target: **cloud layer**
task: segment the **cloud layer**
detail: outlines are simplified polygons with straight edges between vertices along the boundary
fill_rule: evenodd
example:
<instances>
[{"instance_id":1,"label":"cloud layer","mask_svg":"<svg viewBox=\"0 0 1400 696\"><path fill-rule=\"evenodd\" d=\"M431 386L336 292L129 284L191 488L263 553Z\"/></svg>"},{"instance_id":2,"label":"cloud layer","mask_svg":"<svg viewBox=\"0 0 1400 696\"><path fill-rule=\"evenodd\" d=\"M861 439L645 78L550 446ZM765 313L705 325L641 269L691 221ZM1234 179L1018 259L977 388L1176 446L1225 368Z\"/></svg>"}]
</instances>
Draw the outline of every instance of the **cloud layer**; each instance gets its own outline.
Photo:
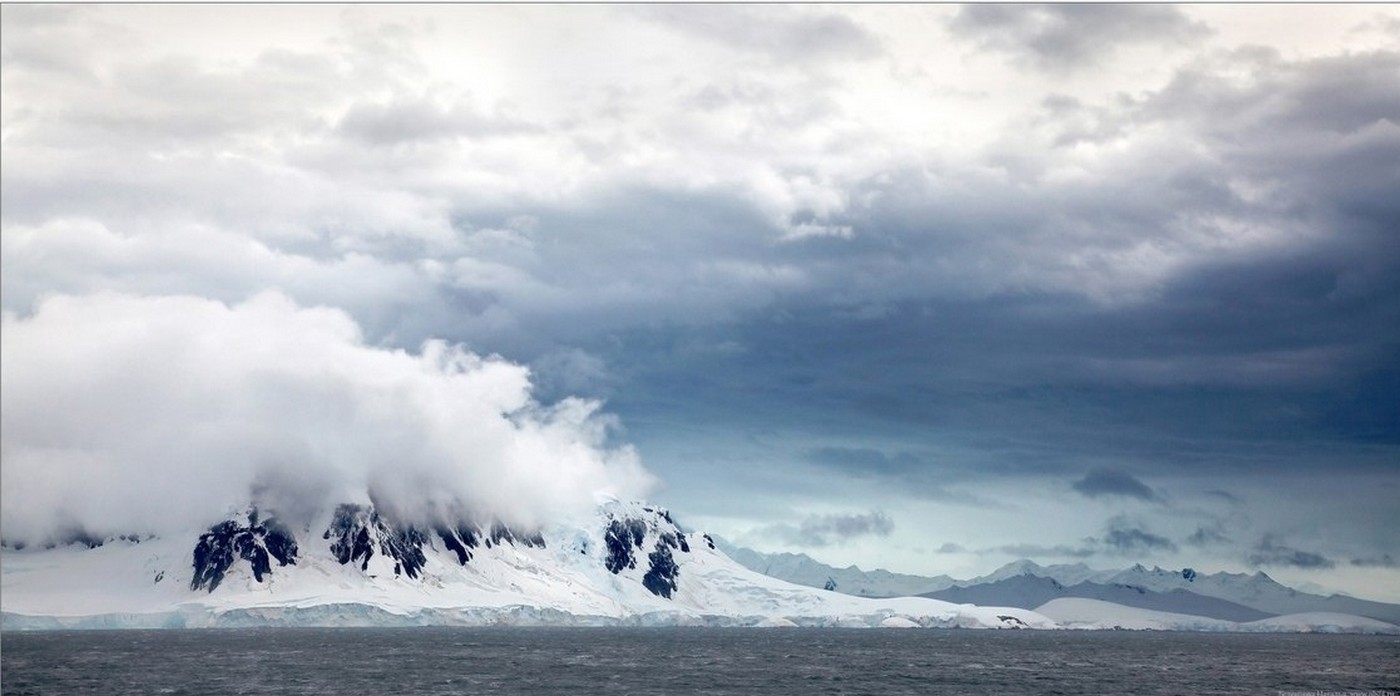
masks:
<instances>
[{"instance_id":1,"label":"cloud layer","mask_svg":"<svg viewBox=\"0 0 1400 696\"><path fill-rule=\"evenodd\" d=\"M235 306L187 296L145 297L111 294L47 299L31 317L4 316L3 525L8 540L36 542L72 529L102 535L197 529L218 520L218 513L255 502L307 524L339 502L374 502L407 520L428 521L439 515L492 517L532 525L585 509L603 496L642 497L652 482L631 450L604 448L609 421L596 415L597 404L572 399L546 406L531 400L528 370L498 358L484 358L441 342L427 342L417 353L366 346L356 323L338 309L298 307L283 295L267 292Z\"/></svg>"},{"instance_id":2,"label":"cloud layer","mask_svg":"<svg viewBox=\"0 0 1400 696\"><path fill-rule=\"evenodd\" d=\"M605 402L629 442L667 484L658 500L734 539L744 531L787 524L799 545L855 555L829 559L912 571L978 574L1002 558L977 553L909 554L928 536L967 549L1043 547L1121 562L1125 556L1202 568L1266 564L1284 555L1260 539L1326 551L1333 568L1306 571L1358 578L1400 555L1400 189L1395 9L1380 6L3 6L0 296L16 327L46 311L124 296L129 303L199 300L241 309L269 291L313 315L324 306L358 327L366 353L424 360L424 344L436 340L478 354L487 374L528 364L539 402L553 403L574 394ZM878 510L897 521L881 544L841 544L822 531L799 543L801 520L833 510ZM444 456L429 446L411 450L432 462Z\"/></svg>"},{"instance_id":3,"label":"cloud layer","mask_svg":"<svg viewBox=\"0 0 1400 696\"><path fill-rule=\"evenodd\" d=\"M773 525L762 530L761 534L774 536L784 543L805 547L821 547L842 543L864 536L888 537L894 529L894 522L886 513L877 510L864 514L829 514L809 515L797 525L785 524Z\"/></svg>"}]
</instances>

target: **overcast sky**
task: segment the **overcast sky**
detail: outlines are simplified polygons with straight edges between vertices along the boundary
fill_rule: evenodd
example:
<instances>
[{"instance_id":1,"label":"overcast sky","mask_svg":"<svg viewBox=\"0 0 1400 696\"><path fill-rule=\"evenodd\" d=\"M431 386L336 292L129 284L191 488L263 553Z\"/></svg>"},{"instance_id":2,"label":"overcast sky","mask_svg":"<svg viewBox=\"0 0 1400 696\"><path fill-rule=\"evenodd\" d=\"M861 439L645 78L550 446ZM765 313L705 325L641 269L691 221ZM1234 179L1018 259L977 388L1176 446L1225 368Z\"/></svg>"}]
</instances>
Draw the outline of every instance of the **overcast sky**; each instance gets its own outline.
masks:
<instances>
[{"instance_id":1,"label":"overcast sky","mask_svg":"<svg viewBox=\"0 0 1400 696\"><path fill-rule=\"evenodd\" d=\"M1400 92L1400 10L1387 5L979 6L38 6L3 6L3 488L7 536L71 527L158 527L162 517L193 523L259 490L285 507L377 491L399 507L502 509L527 521L603 495L645 496L673 508L681 522L765 551L800 550L829 563L968 577L1014 559L1254 571L1400 602Z\"/></svg>"}]
</instances>

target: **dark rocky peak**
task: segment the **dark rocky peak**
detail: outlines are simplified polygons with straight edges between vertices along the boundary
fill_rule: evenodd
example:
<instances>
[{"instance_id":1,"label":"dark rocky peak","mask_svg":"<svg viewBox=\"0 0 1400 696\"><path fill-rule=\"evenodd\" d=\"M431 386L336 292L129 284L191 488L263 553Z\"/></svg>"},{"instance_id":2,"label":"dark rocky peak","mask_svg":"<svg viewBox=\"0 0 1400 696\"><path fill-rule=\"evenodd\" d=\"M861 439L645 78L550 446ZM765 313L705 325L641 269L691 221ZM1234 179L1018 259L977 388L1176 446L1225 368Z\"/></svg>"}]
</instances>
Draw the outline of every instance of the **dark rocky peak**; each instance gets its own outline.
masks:
<instances>
[{"instance_id":1,"label":"dark rocky peak","mask_svg":"<svg viewBox=\"0 0 1400 696\"><path fill-rule=\"evenodd\" d=\"M294 565L299 551L294 535L273 517L261 518L256 508L250 508L242 520L235 518L216 524L200 536L193 553L194 576L191 582L191 590L207 589L211 594L222 581L231 567L239 558L249 563L256 581L261 582L272 569L271 561L276 560L279 566Z\"/></svg>"},{"instance_id":2,"label":"dark rocky peak","mask_svg":"<svg viewBox=\"0 0 1400 696\"><path fill-rule=\"evenodd\" d=\"M472 550L484 545L487 549L504 544L543 548L546 544L541 532L519 533L497 520L484 529L470 522L460 521L455 523L437 525L433 530L443 542L445 547L455 554L460 565L466 565L474 555Z\"/></svg>"},{"instance_id":3,"label":"dark rocky peak","mask_svg":"<svg viewBox=\"0 0 1400 696\"><path fill-rule=\"evenodd\" d=\"M541 534L537 531L528 534L518 533L498 521L491 524L486 540L486 545L489 549L493 543L497 545L504 543L523 546L545 548L545 543Z\"/></svg>"},{"instance_id":4,"label":"dark rocky peak","mask_svg":"<svg viewBox=\"0 0 1400 696\"><path fill-rule=\"evenodd\" d=\"M609 525L604 534L604 539L609 552L605 560L605 567L615 575L625 568L636 568L634 549L641 549L645 539L646 525L642 520L631 518L617 519L610 519Z\"/></svg>"},{"instance_id":5,"label":"dark rocky peak","mask_svg":"<svg viewBox=\"0 0 1400 696\"><path fill-rule=\"evenodd\" d=\"M615 512L608 513L608 525L604 531L604 540L608 550L603 563L610 572L618 575L625 569L636 569L638 560L645 552L649 567L643 577L643 585L655 595L670 598L676 588L679 569L674 559L673 550L689 554L690 548L687 539L667 510L645 507L640 515Z\"/></svg>"},{"instance_id":6,"label":"dark rocky peak","mask_svg":"<svg viewBox=\"0 0 1400 696\"><path fill-rule=\"evenodd\" d=\"M323 534L323 539L330 540L330 552L342 565L357 561L362 571L367 571L370 559L377 553L393 561L395 576L403 574L416 579L427 562L422 547L431 542L425 533L410 525L400 528L382 517L371 505L341 504L336 508L329 527Z\"/></svg>"},{"instance_id":7,"label":"dark rocky peak","mask_svg":"<svg viewBox=\"0 0 1400 696\"><path fill-rule=\"evenodd\" d=\"M654 514L660 517L672 526L675 527L677 526L669 511L663 508L643 507L645 512Z\"/></svg>"},{"instance_id":8,"label":"dark rocky peak","mask_svg":"<svg viewBox=\"0 0 1400 696\"><path fill-rule=\"evenodd\" d=\"M435 528L435 532L442 540L446 548L455 553L459 564L464 566L473 558L472 549L477 548L480 542L479 537L479 531L472 525L462 523L452 526L440 525Z\"/></svg>"}]
</instances>

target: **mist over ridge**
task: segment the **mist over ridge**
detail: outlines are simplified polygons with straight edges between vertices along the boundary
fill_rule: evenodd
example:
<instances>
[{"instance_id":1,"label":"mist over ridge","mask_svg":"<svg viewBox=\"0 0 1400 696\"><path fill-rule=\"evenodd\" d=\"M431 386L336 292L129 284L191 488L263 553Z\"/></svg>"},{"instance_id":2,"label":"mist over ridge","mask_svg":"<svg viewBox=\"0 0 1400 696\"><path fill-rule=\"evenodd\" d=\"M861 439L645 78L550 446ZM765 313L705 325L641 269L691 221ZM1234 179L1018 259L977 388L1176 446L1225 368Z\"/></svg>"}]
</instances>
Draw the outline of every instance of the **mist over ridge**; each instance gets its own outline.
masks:
<instances>
[{"instance_id":1,"label":"mist over ridge","mask_svg":"<svg viewBox=\"0 0 1400 696\"><path fill-rule=\"evenodd\" d=\"M546 405L532 399L529 369L496 356L481 357L458 345L430 339L416 353L367 345L356 323L340 309L301 307L278 292L264 292L235 305L189 296L142 297L112 293L47 298L28 316L4 315L3 467L3 521L6 540L35 543L76 530L95 536L198 529L253 501L294 524L306 525L338 503L373 503L407 523L471 515L529 527L591 508L601 497L643 497L655 481L630 447L605 445L611 423L595 401L568 398Z\"/></svg>"}]
</instances>

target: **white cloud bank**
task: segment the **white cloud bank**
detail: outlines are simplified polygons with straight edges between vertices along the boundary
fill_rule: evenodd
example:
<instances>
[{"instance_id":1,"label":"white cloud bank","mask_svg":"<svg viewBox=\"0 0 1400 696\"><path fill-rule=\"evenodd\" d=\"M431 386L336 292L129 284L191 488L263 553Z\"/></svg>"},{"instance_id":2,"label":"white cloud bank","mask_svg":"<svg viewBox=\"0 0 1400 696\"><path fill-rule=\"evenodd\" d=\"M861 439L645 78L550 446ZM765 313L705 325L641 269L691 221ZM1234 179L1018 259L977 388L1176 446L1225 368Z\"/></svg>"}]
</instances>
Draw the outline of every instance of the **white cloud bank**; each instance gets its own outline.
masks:
<instances>
[{"instance_id":1,"label":"white cloud bank","mask_svg":"<svg viewBox=\"0 0 1400 696\"><path fill-rule=\"evenodd\" d=\"M530 526L593 505L598 496L642 497L654 483L630 447L612 448L605 443L610 420L596 412L599 404L570 398L548 406L533 401L528 369L496 357L484 358L439 341L428 341L417 354L366 345L354 320L338 309L300 307L278 292L266 292L236 306L189 296L144 297L109 293L48 298L27 318L6 312L3 321L3 528L7 540L35 543L77 528L99 536L197 528L252 500L305 524L337 502L375 502L408 519L461 511Z\"/></svg>"}]
</instances>

